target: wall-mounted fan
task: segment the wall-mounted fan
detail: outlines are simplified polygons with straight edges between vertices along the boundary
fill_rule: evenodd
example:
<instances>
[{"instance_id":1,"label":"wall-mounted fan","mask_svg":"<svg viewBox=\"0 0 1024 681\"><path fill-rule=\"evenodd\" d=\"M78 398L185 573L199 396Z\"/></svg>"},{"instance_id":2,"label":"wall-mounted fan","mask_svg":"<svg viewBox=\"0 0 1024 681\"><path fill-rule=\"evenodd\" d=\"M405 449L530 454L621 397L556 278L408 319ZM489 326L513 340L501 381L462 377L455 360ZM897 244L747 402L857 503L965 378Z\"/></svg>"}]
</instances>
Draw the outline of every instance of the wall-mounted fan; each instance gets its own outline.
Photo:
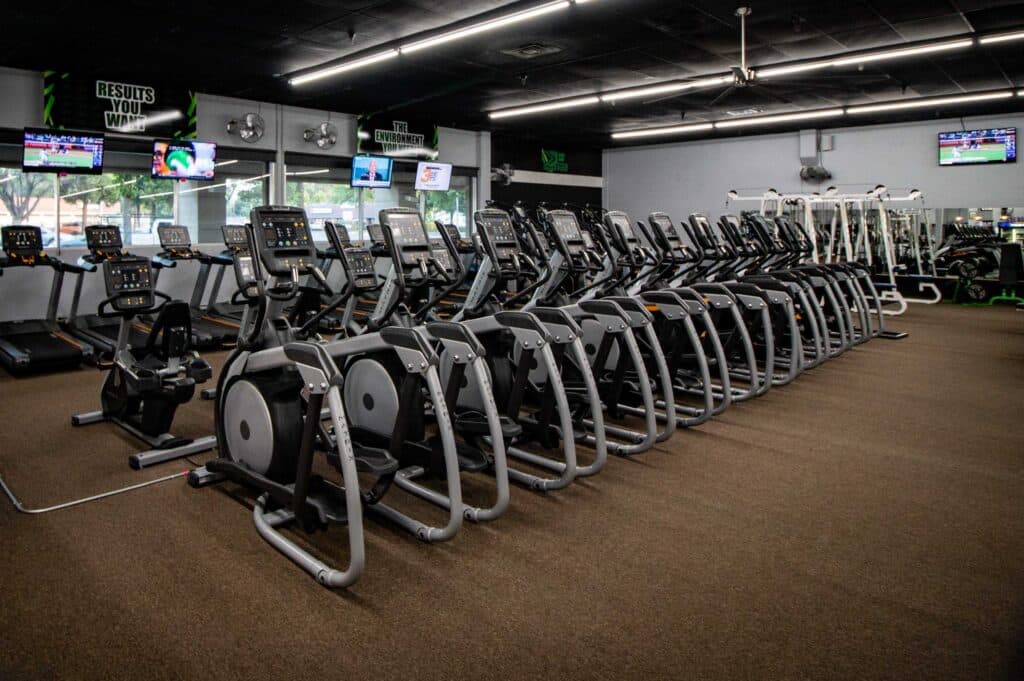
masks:
<instances>
[{"instance_id":1,"label":"wall-mounted fan","mask_svg":"<svg viewBox=\"0 0 1024 681\"><path fill-rule=\"evenodd\" d=\"M306 129L303 134L303 139L307 142L312 142L316 144L318 148L325 150L333 147L337 141L337 129L335 125L329 121L325 121L315 128Z\"/></svg>"},{"instance_id":2,"label":"wall-mounted fan","mask_svg":"<svg viewBox=\"0 0 1024 681\"><path fill-rule=\"evenodd\" d=\"M229 120L226 126L228 134L237 135L245 142L250 143L256 143L262 138L265 132L265 124L264 120L260 114L251 111L240 118Z\"/></svg>"},{"instance_id":3,"label":"wall-mounted fan","mask_svg":"<svg viewBox=\"0 0 1024 681\"><path fill-rule=\"evenodd\" d=\"M512 179L515 173L515 171L511 164L505 163L498 167L492 168L491 180L494 182L499 182L503 185L508 186L512 183Z\"/></svg>"}]
</instances>

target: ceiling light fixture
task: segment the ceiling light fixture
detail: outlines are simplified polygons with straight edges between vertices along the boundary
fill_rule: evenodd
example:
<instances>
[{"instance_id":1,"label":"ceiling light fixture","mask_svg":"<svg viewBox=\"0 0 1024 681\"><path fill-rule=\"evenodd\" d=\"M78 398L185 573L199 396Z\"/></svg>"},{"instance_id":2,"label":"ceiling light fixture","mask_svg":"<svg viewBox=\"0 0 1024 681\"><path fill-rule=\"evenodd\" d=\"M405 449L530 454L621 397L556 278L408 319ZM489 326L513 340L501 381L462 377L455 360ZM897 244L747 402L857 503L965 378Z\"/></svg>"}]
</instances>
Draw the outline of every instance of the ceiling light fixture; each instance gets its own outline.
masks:
<instances>
[{"instance_id":1,"label":"ceiling light fixture","mask_svg":"<svg viewBox=\"0 0 1024 681\"><path fill-rule=\"evenodd\" d=\"M311 170L301 171L290 171L286 172L286 176L302 176L311 175L322 174L330 172L330 168L324 168L322 169Z\"/></svg>"},{"instance_id":2,"label":"ceiling light fixture","mask_svg":"<svg viewBox=\"0 0 1024 681\"><path fill-rule=\"evenodd\" d=\"M974 44L974 39L964 39L903 49L887 50L841 58L832 61L832 66L844 66L896 59L912 56L947 51L969 47Z\"/></svg>"},{"instance_id":3,"label":"ceiling light fixture","mask_svg":"<svg viewBox=\"0 0 1024 681\"><path fill-rule=\"evenodd\" d=\"M723 129L749 126L766 125L777 123L841 116L844 112L842 108L835 108L822 110L765 116L718 121L713 124L716 129Z\"/></svg>"},{"instance_id":4,"label":"ceiling light fixture","mask_svg":"<svg viewBox=\"0 0 1024 681\"><path fill-rule=\"evenodd\" d=\"M762 79L805 72L830 67L835 63L830 60L803 63L777 67L769 67L755 70L756 78Z\"/></svg>"},{"instance_id":5,"label":"ceiling light fixture","mask_svg":"<svg viewBox=\"0 0 1024 681\"><path fill-rule=\"evenodd\" d=\"M1009 98L1015 96L1011 90L999 92L946 97L916 99L907 101L849 107L845 112L852 115L888 111L920 108L950 104L958 104Z\"/></svg>"},{"instance_id":6,"label":"ceiling light fixture","mask_svg":"<svg viewBox=\"0 0 1024 681\"><path fill-rule=\"evenodd\" d=\"M523 21L555 11L567 8L572 4L567 0L561 0L475 24L466 27L400 46L399 49L403 54L410 53L450 42L473 35Z\"/></svg>"},{"instance_id":7,"label":"ceiling light fixture","mask_svg":"<svg viewBox=\"0 0 1024 681\"><path fill-rule=\"evenodd\" d=\"M297 86L328 77L364 66L397 57L399 53L397 49L391 49L362 58L303 74L289 79L289 84L293 86Z\"/></svg>"},{"instance_id":8,"label":"ceiling light fixture","mask_svg":"<svg viewBox=\"0 0 1024 681\"><path fill-rule=\"evenodd\" d=\"M602 102L611 102L620 100L679 91L690 90L728 83L733 80L733 75L724 75L692 81L670 83L645 87L608 92L599 96Z\"/></svg>"},{"instance_id":9,"label":"ceiling light fixture","mask_svg":"<svg viewBox=\"0 0 1024 681\"><path fill-rule=\"evenodd\" d=\"M490 112L488 114L491 119L497 119L525 115L542 112L590 105L599 103L600 99L596 96L586 96L573 99L559 101Z\"/></svg>"},{"instance_id":10,"label":"ceiling light fixture","mask_svg":"<svg viewBox=\"0 0 1024 681\"><path fill-rule=\"evenodd\" d=\"M979 44L984 45L993 44L1024 39L1024 30L1010 33L1000 34L982 37L978 39Z\"/></svg>"},{"instance_id":11,"label":"ceiling light fixture","mask_svg":"<svg viewBox=\"0 0 1024 681\"><path fill-rule=\"evenodd\" d=\"M692 132L704 131L712 129L714 127L712 123L703 123L701 124L696 124L647 129L612 133L612 139L624 139Z\"/></svg>"}]
</instances>

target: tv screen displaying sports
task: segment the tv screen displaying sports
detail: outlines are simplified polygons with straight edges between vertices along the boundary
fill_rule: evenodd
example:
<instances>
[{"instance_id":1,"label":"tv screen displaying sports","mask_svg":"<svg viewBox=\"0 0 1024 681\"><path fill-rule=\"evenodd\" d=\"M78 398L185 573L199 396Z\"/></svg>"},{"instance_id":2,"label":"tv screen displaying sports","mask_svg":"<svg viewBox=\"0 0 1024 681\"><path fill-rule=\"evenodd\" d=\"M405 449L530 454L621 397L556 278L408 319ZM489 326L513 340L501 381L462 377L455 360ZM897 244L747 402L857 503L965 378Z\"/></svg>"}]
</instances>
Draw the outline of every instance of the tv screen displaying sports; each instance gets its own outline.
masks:
<instances>
[{"instance_id":1,"label":"tv screen displaying sports","mask_svg":"<svg viewBox=\"0 0 1024 681\"><path fill-rule=\"evenodd\" d=\"M49 172L79 174L102 174L105 136L101 134L56 130L26 128L24 132L23 151L23 172Z\"/></svg>"},{"instance_id":2,"label":"tv screen displaying sports","mask_svg":"<svg viewBox=\"0 0 1024 681\"><path fill-rule=\"evenodd\" d=\"M378 156L357 156L352 159L352 166L351 187L380 188L390 188L392 181L393 158Z\"/></svg>"},{"instance_id":3,"label":"tv screen displaying sports","mask_svg":"<svg viewBox=\"0 0 1024 681\"><path fill-rule=\"evenodd\" d=\"M415 190L424 191L448 191L450 186L452 168L451 164L424 161L418 163L416 174Z\"/></svg>"},{"instance_id":4,"label":"tv screen displaying sports","mask_svg":"<svg viewBox=\"0 0 1024 681\"><path fill-rule=\"evenodd\" d=\"M943 166L968 165L996 163L1010 163L1016 161L1016 128L997 128L991 129L939 133L939 164Z\"/></svg>"},{"instance_id":5,"label":"tv screen displaying sports","mask_svg":"<svg viewBox=\"0 0 1024 681\"><path fill-rule=\"evenodd\" d=\"M178 140L176 141L154 141L152 165L152 178L185 180L213 180L216 157L216 144L203 142Z\"/></svg>"}]
</instances>

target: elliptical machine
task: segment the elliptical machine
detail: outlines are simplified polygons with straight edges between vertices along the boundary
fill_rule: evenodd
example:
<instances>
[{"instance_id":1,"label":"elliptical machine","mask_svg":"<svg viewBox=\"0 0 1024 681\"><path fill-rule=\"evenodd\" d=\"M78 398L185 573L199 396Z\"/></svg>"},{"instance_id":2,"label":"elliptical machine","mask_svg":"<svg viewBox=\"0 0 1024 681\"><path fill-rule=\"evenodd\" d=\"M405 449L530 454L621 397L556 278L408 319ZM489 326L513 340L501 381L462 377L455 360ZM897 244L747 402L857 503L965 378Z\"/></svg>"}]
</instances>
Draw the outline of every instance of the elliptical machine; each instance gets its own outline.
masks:
<instances>
[{"instance_id":1,"label":"elliptical machine","mask_svg":"<svg viewBox=\"0 0 1024 681\"><path fill-rule=\"evenodd\" d=\"M113 422L152 447L150 451L133 454L129 459L130 466L136 469L209 450L215 445L214 438L205 437L195 441L169 433L177 407L192 399L197 384L203 383L213 375L210 365L192 350L189 306L155 290L152 263L146 259L129 255L106 259L102 264L107 297L99 303L97 315L100 319L120 319L112 366L106 373L101 391L101 410L71 416L72 426L82 426L105 421ZM139 314L157 314L143 345L135 347L128 345L133 322ZM157 304L156 298L164 299L165 303Z\"/></svg>"}]
</instances>

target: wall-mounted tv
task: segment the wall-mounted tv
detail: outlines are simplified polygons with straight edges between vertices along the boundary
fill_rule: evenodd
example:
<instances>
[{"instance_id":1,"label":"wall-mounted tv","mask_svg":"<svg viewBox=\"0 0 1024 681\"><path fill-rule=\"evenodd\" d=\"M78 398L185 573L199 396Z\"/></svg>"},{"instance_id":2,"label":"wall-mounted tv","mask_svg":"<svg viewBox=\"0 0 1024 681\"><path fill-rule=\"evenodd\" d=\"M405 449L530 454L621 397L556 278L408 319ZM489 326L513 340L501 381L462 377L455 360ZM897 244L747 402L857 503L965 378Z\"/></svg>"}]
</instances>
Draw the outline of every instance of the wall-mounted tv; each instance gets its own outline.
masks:
<instances>
[{"instance_id":1,"label":"wall-mounted tv","mask_svg":"<svg viewBox=\"0 0 1024 681\"><path fill-rule=\"evenodd\" d=\"M1011 163L1016 161L1016 127L977 130L944 132L939 134L939 165L944 166L973 165L995 163Z\"/></svg>"},{"instance_id":2,"label":"wall-mounted tv","mask_svg":"<svg viewBox=\"0 0 1024 681\"><path fill-rule=\"evenodd\" d=\"M448 191L450 186L452 168L451 164L428 161L420 161L418 165L416 173L415 189L426 191Z\"/></svg>"},{"instance_id":3,"label":"wall-mounted tv","mask_svg":"<svg viewBox=\"0 0 1024 681\"><path fill-rule=\"evenodd\" d=\"M188 180L213 180L216 157L216 144L196 141L177 140L173 141L154 141L152 164L152 178Z\"/></svg>"},{"instance_id":4,"label":"wall-mounted tv","mask_svg":"<svg viewBox=\"0 0 1024 681\"><path fill-rule=\"evenodd\" d=\"M393 159L381 156L357 156L352 159L351 187L380 188L390 188L392 181Z\"/></svg>"},{"instance_id":5,"label":"wall-mounted tv","mask_svg":"<svg viewBox=\"0 0 1024 681\"><path fill-rule=\"evenodd\" d=\"M101 174L103 167L104 146L105 138L103 134L62 130L28 128L24 129L23 153L23 172L47 172L77 174Z\"/></svg>"}]
</instances>

